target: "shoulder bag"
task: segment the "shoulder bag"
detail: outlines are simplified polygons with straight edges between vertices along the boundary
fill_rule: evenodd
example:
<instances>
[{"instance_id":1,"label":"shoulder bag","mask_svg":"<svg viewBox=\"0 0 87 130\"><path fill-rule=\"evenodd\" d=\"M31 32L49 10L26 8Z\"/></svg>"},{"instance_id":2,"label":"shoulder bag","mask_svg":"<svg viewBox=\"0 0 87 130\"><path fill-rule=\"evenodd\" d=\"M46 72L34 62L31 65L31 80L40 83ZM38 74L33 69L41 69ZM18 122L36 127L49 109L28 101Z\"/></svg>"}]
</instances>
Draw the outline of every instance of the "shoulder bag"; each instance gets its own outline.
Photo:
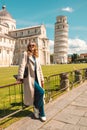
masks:
<instances>
[{"instance_id":1,"label":"shoulder bag","mask_svg":"<svg viewBox=\"0 0 87 130\"><path fill-rule=\"evenodd\" d=\"M27 58L27 62L25 67L24 74L23 78L27 78L28 76L28 65L27 67L28 61L28 55Z\"/></svg>"}]
</instances>

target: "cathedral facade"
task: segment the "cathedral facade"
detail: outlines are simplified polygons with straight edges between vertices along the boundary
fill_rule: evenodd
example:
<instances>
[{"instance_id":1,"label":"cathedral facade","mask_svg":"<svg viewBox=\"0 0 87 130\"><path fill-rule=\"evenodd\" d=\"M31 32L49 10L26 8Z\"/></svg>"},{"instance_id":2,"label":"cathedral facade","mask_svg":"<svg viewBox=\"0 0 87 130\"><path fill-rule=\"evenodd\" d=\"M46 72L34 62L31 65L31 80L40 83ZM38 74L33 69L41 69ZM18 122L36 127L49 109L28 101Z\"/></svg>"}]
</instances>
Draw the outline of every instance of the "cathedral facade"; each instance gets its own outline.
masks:
<instances>
[{"instance_id":1,"label":"cathedral facade","mask_svg":"<svg viewBox=\"0 0 87 130\"><path fill-rule=\"evenodd\" d=\"M2 10L0 10L0 66L3 66L18 65L19 63L21 53L27 49L27 45L31 39L32 40L35 41L38 47L38 51L41 64L43 65L50 64L50 56L49 43L49 39L47 38L45 25L39 25L25 28L17 29L16 28L16 20L13 19L11 15L7 12L5 5L4 7L3 5Z\"/></svg>"}]
</instances>

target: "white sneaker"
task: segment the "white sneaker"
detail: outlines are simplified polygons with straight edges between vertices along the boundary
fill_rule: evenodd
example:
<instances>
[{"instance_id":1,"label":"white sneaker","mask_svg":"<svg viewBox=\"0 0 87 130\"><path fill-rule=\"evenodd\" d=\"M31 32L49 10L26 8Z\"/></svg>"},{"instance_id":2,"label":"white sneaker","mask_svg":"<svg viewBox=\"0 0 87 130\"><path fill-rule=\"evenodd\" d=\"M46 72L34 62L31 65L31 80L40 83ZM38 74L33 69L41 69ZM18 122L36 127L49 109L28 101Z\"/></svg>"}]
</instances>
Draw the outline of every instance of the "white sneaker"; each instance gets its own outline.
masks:
<instances>
[{"instance_id":1,"label":"white sneaker","mask_svg":"<svg viewBox=\"0 0 87 130\"><path fill-rule=\"evenodd\" d=\"M39 118L41 119L41 121L45 122L46 121L46 117L44 116Z\"/></svg>"},{"instance_id":2,"label":"white sneaker","mask_svg":"<svg viewBox=\"0 0 87 130\"><path fill-rule=\"evenodd\" d=\"M34 115L36 119L39 119L39 110L38 109L34 107Z\"/></svg>"}]
</instances>

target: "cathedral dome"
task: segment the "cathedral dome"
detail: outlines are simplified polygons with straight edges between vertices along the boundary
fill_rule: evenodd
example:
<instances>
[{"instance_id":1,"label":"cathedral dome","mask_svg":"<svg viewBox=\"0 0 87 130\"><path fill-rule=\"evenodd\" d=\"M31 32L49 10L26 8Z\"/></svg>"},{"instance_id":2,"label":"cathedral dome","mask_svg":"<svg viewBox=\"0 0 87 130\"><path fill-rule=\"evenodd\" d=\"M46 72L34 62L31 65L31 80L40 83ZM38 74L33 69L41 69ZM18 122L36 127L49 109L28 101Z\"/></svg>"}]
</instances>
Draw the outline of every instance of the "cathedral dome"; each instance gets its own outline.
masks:
<instances>
[{"instance_id":1,"label":"cathedral dome","mask_svg":"<svg viewBox=\"0 0 87 130\"><path fill-rule=\"evenodd\" d=\"M6 6L4 4L2 7L2 10L0 10L0 25L2 25L8 28L9 32L10 30L14 30L16 27L16 23L15 19L13 19L9 12L6 10Z\"/></svg>"},{"instance_id":2,"label":"cathedral dome","mask_svg":"<svg viewBox=\"0 0 87 130\"><path fill-rule=\"evenodd\" d=\"M2 10L0 12L0 17L5 17L13 19L12 18L12 17L6 9L6 8L5 4L3 7L2 5Z\"/></svg>"}]
</instances>

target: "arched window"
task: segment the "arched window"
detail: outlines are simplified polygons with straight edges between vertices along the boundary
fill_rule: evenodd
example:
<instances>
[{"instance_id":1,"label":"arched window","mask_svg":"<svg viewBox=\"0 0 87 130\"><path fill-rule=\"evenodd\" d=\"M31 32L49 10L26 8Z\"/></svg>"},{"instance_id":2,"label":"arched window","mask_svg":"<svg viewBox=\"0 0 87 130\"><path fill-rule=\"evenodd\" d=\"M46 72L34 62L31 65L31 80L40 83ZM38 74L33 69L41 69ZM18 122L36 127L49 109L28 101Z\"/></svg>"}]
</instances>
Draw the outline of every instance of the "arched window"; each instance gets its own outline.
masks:
<instances>
[{"instance_id":1,"label":"arched window","mask_svg":"<svg viewBox=\"0 0 87 130\"><path fill-rule=\"evenodd\" d=\"M6 23L3 24L9 28L9 25Z\"/></svg>"}]
</instances>

